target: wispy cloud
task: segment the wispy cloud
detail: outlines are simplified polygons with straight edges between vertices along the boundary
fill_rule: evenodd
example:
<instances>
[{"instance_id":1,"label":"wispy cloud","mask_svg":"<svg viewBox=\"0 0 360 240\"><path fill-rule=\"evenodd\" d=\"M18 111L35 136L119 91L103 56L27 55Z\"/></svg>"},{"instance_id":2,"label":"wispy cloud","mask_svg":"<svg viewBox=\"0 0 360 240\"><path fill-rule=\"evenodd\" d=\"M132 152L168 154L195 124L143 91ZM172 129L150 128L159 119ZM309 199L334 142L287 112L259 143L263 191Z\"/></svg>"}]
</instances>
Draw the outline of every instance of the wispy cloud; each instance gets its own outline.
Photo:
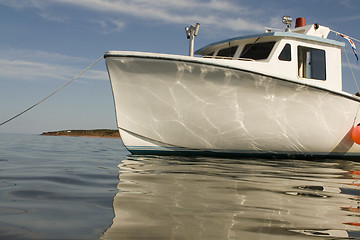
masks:
<instances>
[{"instance_id":1,"label":"wispy cloud","mask_svg":"<svg viewBox=\"0 0 360 240\"><path fill-rule=\"evenodd\" d=\"M337 18L332 19L335 21L344 22L350 22L358 20L360 20L360 14L356 15L350 16L345 17Z\"/></svg>"},{"instance_id":2,"label":"wispy cloud","mask_svg":"<svg viewBox=\"0 0 360 240\"><path fill-rule=\"evenodd\" d=\"M19 9L26 8L30 8L28 7L35 8L43 8L44 3L45 3L44 1L34 0L14 0L10 1L6 0L0 0L0 4L2 4L11 7Z\"/></svg>"},{"instance_id":3,"label":"wispy cloud","mask_svg":"<svg viewBox=\"0 0 360 240\"><path fill-rule=\"evenodd\" d=\"M40 16L43 18L50 21L59 22L61 23L68 22L71 20L68 16L61 15L61 16L56 14L52 14L46 11L43 12L42 13L41 11Z\"/></svg>"},{"instance_id":4,"label":"wispy cloud","mask_svg":"<svg viewBox=\"0 0 360 240\"><path fill-rule=\"evenodd\" d=\"M26 61L32 61L30 62L36 61L40 59L44 62L52 64L75 62L79 62L81 63L87 61L87 59L86 58L70 56L62 54L34 50L18 49L0 48L0 54L1 52L0 58L3 59L18 60L20 59Z\"/></svg>"},{"instance_id":5,"label":"wispy cloud","mask_svg":"<svg viewBox=\"0 0 360 240\"><path fill-rule=\"evenodd\" d=\"M19 60L12 60L0 59L0 78L5 79L3 80L10 79L23 80L40 81L47 80L45 81L58 80L66 80L71 77L70 72L73 72L73 68L69 66L61 66L54 64L50 64L42 62L35 62Z\"/></svg>"},{"instance_id":6,"label":"wispy cloud","mask_svg":"<svg viewBox=\"0 0 360 240\"><path fill-rule=\"evenodd\" d=\"M342 63L342 67L347 68L345 69L350 69L358 71L360 70L360 65L356 63L356 60L354 59L349 58L349 62L347 62L347 60Z\"/></svg>"},{"instance_id":7,"label":"wispy cloud","mask_svg":"<svg viewBox=\"0 0 360 240\"><path fill-rule=\"evenodd\" d=\"M88 21L100 27L101 30L100 30L102 34L108 34L114 32L122 31L126 24L124 21L120 20L116 20L112 19L108 20L102 19L92 19Z\"/></svg>"},{"instance_id":8,"label":"wispy cloud","mask_svg":"<svg viewBox=\"0 0 360 240\"><path fill-rule=\"evenodd\" d=\"M87 64L90 65L89 60L82 58L44 52L25 50L1 50L2 55L0 59L0 79L3 80L32 81L52 81L56 80L67 81L71 79L83 69ZM84 78L94 80L107 80L107 75L106 71L92 69L82 77Z\"/></svg>"},{"instance_id":9,"label":"wispy cloud","mask_svg":"<svg viewBox=\"0 0 360 240\"><path fill-rule=\"evenodd\" d=\"M122 21L116 21L110 20L117 16L130 17L145 21L150 20L165 24L187 24L193 21L197 21L207 25L211 25L215 28L220 27L235 31L241 30L254 31L262 31L264 26L259 22L257 22L253 19L254 11L238 2L229 0L179 0L175 1L161 0L154 1L152 0L62 0L14 0L10 1L4 0L0 0L0 3L15 8L36 8L40 10L41 16L49 20L62 21L67 18L63 16L50 15L45 12L55 6L70 6L85 10L100 13L92 18L93 23L97 20L98 24L101 20L104 28L109 29L109 24L112 24L113 31L121 31L125 23ZM260 10L256 10L256 16L261 16ZM264 16L269 15L264 12Z\"/></svg>"},{"instance_id":10,"label":"wispy cloud","mask_svg":"<svg viewBox=\"0 0 360 240\"><path fill-rule=\"evenodd\" d=\"M211 0L212 1L190 0L183 0L173 1L161 0L157 1L147 0L119 0L115 1L103 0L79 0L75 1L69 0L55 0L57 1L71 5L93 10L94 11L98 11L124 15L139 18L137 19L160 21L164 23L186 24L190 21L198 21L215 27L227 28L233 30L249 30L254 31L263 30L263 26L259 23L256 23L253 18L247 18L252 15L253 11L246 7L240 5L236 2ZM244 16L241 18L237 17L240 15Z\"/></svg>"}]
</instances>

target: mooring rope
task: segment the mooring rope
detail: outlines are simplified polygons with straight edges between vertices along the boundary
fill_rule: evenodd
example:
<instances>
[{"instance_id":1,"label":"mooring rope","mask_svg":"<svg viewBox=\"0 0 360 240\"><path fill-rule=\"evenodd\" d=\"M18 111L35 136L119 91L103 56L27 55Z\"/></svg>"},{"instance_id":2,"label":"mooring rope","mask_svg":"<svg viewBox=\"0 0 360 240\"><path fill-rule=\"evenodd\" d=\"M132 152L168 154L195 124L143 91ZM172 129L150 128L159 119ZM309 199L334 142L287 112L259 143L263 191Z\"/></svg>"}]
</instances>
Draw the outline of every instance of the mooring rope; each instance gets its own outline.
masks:
<instances>
[{"instance_id":1,"label":"mooring rope","mask_svg":"<svg viewBox=\"0 0 360 240\"><path fill-rule=\"evenodd\" d=\"M103 56L102 56L89 66L83 70L72 79L62 86L53 92L49 95L44 98L30 107L26 109L18 114L7 120L1 123L0 122L0 126L1 126L11 121L25 113L41 103L49 98L61 90L76 79L80 76L87 71L101 60L103 59Z\"/></svg>"}]
</instances>

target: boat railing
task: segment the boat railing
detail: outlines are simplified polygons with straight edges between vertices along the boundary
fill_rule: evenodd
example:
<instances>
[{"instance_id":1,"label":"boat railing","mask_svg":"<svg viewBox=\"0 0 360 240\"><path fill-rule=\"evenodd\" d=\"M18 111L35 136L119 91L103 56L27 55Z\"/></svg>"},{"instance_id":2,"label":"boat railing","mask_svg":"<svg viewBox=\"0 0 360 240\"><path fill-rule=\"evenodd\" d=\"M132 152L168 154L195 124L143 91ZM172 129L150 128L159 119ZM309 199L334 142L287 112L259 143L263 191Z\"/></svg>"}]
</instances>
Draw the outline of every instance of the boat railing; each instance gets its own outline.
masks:
<instances>
[{"instance_id":1,"label":"boat railing","mask_svg":"<svg viewBox=\"0 0 360 240\"><path fill-rule=\"evenodd\" d=\"M234 60L248 61L252 61L255 62L255 60L254 59L246 58L237 58L229 57L221 56L217 56L203 55L202 58L208 58L219 59Z\"/></svg>"}]
</instances>

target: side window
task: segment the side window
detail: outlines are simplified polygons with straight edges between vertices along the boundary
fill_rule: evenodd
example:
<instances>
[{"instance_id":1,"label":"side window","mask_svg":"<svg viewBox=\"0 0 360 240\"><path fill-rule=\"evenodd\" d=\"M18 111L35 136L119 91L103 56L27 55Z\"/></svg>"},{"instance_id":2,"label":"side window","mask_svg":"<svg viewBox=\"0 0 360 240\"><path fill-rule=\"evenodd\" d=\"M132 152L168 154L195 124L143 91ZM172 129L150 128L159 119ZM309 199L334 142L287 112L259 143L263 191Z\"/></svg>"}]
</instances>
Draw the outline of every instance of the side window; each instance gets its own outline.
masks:
<instances>
[{"instance_id":1,"label":"side window","mask_svg":"<svg viewBox=\"0 0 360 240\"><path fill-rule=\"evenodd\" d=\"M278 59L282 61L291 61L291 45L287 43L284 47L279 56Z\"/></svg>"},{"instance_id":2,"label":"side window","mask_svg":"<svg viewBox=\"0 0 360 240\"><path fill-rule=\"evenodd\" d=\"M325 51L323 50L311 48L306 47L298 46L298 71L299 77L304 78L314 79L321 80L326 80L326 60Z\"/></svg>"},{"instance_id":3,"label":"side window","mask_svg":"<svg viewBox=\"0 0 360 240\"><path fill-rule=\"evenodd\" d=\"M262 43L258 43L250 44L245 45L245 46L240 56L240 58L247 58L255 60L259 60L268 58L269 55L274 46L275 42L266 42Z\"/></svg>"},{"instance_id":4,"label":"side window","mask_svg":"<svg viewBox=\"0 0 360 240\"><path fill-rule=\"evenodd\" d=\"M236 51L238 46L233 46L235 47L231 47L219 50L219 53L218 51L217 56L226 57L233 57Z\"/></svg>"}]
</instances>

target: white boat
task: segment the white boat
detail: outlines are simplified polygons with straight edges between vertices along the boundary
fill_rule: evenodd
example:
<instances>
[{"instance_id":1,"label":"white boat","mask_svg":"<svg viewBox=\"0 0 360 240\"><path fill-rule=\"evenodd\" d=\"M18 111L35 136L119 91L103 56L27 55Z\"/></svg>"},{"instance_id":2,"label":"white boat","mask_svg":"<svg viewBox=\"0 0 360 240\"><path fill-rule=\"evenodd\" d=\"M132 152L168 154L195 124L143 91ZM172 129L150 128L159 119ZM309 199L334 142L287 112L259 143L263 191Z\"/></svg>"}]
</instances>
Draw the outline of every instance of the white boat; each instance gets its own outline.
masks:
<instances>
[{"instance_id":1,"label":"white boat","mask_svg":"<svg viewBox=\"0 0 360 240\"><path fill-rule=\"evenodd\" d=\"M278 157L360 157L360 146L352 140L356 127L360 120L359 115L360 98L342 90L341 49L346 44L327 38L330 29L317 24L305 25L299 21L300 26L290 29L289 24L285 31L270 31L260 34L232 38L211 44L194 52L201 57L126 51L109 51L105 53L105 58L113 93L118 128L124 145L133 154L162 154L175 155L179 154Z\"/></svg>"}]
</instances>

